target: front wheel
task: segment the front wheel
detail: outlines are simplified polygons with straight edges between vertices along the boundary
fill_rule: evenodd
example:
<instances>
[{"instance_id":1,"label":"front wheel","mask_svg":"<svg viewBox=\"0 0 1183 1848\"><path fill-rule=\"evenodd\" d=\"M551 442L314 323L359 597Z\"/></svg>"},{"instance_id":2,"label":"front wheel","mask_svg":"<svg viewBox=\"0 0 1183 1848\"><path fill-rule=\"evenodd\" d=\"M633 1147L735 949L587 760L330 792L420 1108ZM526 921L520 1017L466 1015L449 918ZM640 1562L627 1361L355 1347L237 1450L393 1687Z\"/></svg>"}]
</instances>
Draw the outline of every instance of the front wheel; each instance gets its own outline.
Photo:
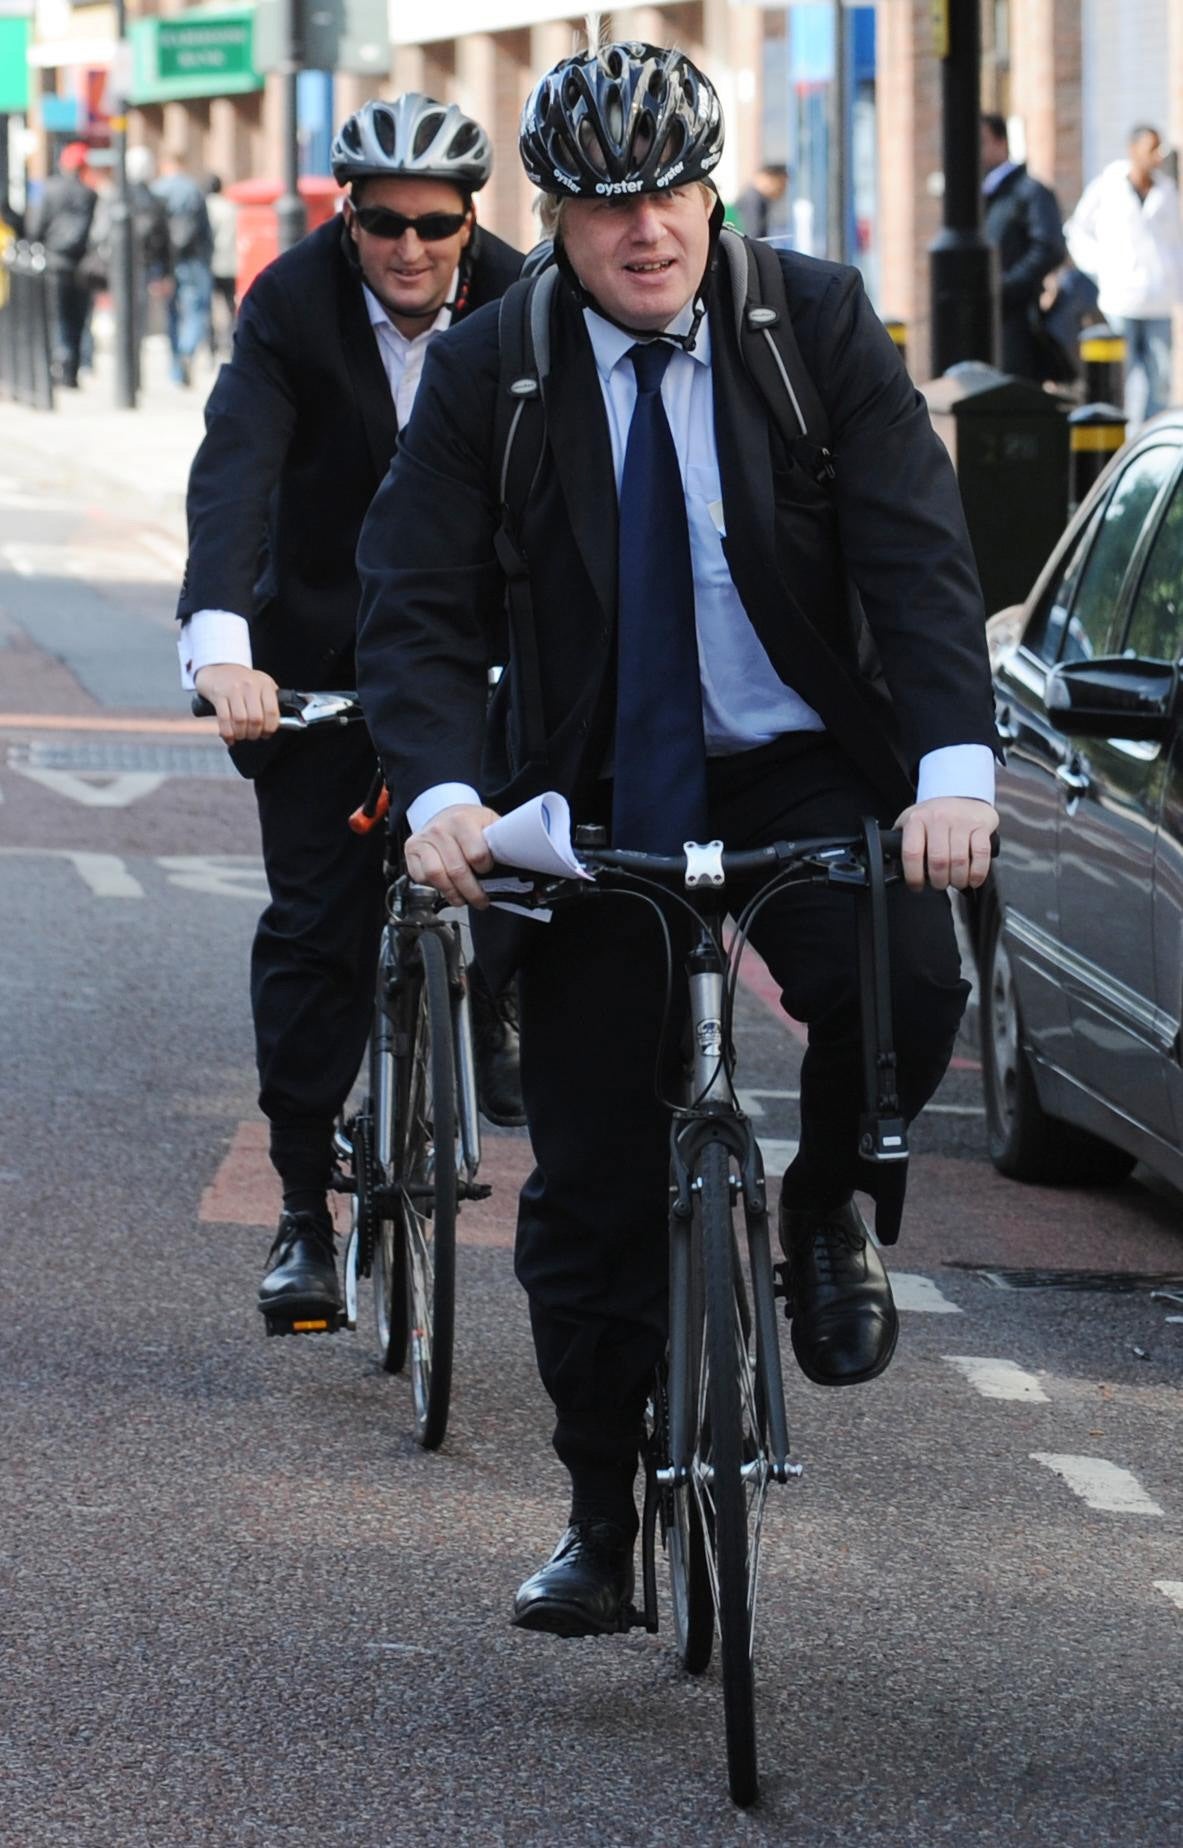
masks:
<instances>
[{"instance_id":1,"label":"front wheel","mask_svg":"<svg viewBox=\"0 0 1183 1848\"><path fill-rule=\"evenodd\" d=\"M695 1444L691 1467L692 1484L708 1552L719 1632L730 1793L741 1808L754 1803L758 1790L752 1650L757 1559L768 1473L758 1411L743 1292L734 1238L729 1154L723 1143L707 1142L699 1159L694 1192L694 1268L701 1264L704 1316Z\"/></svg>"},{"instance_id":2,"label":"front wheel","mask_svg":"<svg viewBox=\"0 0 1183 1848\"><path fill-rule=\"evenodd\" d=\"M400 1083L400 1122L402 1134L399 1163L409 1318L409 1355L415 1412L415 1437L424 1448L435 1449L443 1442L448 1419L453 1362L455 1283L455 1239L460 1161L454 1046L454 1004L445 949L438 935L426 929L417 938L422 977L411 1032L409 1054L404 1060Z\"/></svg>"}]
</instances>

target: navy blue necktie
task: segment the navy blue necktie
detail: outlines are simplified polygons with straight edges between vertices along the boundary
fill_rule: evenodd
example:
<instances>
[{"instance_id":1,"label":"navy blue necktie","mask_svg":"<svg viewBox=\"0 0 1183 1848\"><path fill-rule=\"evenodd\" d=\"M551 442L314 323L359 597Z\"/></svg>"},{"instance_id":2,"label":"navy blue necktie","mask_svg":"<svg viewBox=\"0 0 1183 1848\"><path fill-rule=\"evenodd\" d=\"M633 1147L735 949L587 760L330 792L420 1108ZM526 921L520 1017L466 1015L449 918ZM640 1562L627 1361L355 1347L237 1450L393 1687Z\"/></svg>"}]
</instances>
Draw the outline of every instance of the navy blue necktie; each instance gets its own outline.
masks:
<instances>
[{"instance_id":1,"label":"navy blue necktie","mask_svg":"<svg viewBox=\"0 0 1183 1848\"><path fill-rule=\"evenodd\" d=\"M667 343L635 344L629 352L637 377L637 399L629 430L620 493L618 624L618 681L614 756L613 845L653 852L676 852L686 839L704 840L707 827L706 764L689 535L679 461L661 397L661 382L673 350Z\"/></svg>"}]
</instances>

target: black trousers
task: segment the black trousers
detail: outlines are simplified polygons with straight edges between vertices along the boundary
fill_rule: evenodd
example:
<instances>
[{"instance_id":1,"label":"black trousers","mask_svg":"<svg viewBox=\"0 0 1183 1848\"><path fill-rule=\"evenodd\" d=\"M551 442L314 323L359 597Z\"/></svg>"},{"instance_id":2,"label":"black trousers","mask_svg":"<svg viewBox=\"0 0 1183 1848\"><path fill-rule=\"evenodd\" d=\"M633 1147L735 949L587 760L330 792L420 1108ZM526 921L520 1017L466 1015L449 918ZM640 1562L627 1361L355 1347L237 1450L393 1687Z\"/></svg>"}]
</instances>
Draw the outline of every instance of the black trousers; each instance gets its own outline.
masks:
<instances>
[{"instance_id":1,"label":"black trousers","mask_svg":"<svg viewBox=\"0 0 1183 1848\"><path fill-rule=\"evenodd\" d=\"M91 291L89 285L81 281L74 270L50 270L48 274L48 282L54 364L61 382L72 387L77 384L83 341L91 306Z\"/></svg>"},{"instance_id":2,"label":"black trousers","mask_svg":"<svg viewBox=\"0 0 1183 1848\"><path fill-rule=\"evenodd\" d=\"M556 1409L555 1448L582 1493L635 1468L638 1426L652 1372L664 1348L667 1312L667 1187L669 1112L657 1096L655 1061L665 1001L665 956L653 911L635 898L614 895L572 903L539 931L520 983L523 1088L536 1165L520 1196L516 1272L527 1292L540 1375ZM800 1152L785 1178L786 1190L802 1204L836 1205L861 1184L856 1134L862 1101L861 1037L855 909L849 892L803 887L768 904L750 934L782 989L784 1006L810 1029L801 1077ZM879 805L848 760L824 737L800 734L736 758L711 760L711 831L733 848L855 830ZM966 997L946 895L892 887L890 901L894 1027L901 1100L909 1120L921 1110L947 1068ZM660 1078L668 1098L677 1073Z\"/></svg>"},{"instance_id":3,"label":"black trousers","mask_svg":"<svg viewBox=\"0 0 1183 1848\"><path fill-rule=\"evenodd\" d=\"M251 990L262 1110L271 1122L271 1156L287 1188L323 1186L329 1176L332 1126L360 1069L369 1029L378 946L384 913L383 830L359 837L348 827L348 817L365 798L377 764L365 726L353 725L334 732L287 736L255 781L270 902L259 921L252 953Z\"/></svg>"}]
</instances>

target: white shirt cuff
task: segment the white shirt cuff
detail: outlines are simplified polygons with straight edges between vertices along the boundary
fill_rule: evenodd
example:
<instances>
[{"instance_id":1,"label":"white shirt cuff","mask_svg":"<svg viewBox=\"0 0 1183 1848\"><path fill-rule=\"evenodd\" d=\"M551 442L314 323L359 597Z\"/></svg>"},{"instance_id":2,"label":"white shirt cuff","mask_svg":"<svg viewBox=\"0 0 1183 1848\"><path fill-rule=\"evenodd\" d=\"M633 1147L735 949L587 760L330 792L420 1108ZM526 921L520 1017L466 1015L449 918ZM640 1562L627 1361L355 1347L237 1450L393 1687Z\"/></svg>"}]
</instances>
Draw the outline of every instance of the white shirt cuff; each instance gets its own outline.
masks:
<instances>
[{"instance_id":1,"label":"white shirt cuff","mask_svg":"<svg viewBox=\"0 0 1183 1848\"><path fill-rule=\"evenodd\" d=\"M246 620L240 616L223 610L201 610L182 623L178 640L182 688L193 689L195 673L206 665L231 664L249 668L253 666L249 626Z\"/></svg>"},{"instance_id":2,"label":"white shirt cuff","mask_svg":"<svg viewBox=\"0 0 1183 1848\"><path fill-rule=\"evenodd\" d=\"M408 807L407 817L413 832L420 832L444 808L457 804L480 805L481 799L479 793L469 785L458 783L446 783L431 787L418 796Z\"/></svg>"},{"instance_id":3,"label":"white shirt cuff","mask_svg":"<svg viewBox=\"0 0 1183 1848\"><path fill-rule=\"evenodd\" d=\"M942 797L953 797L982 800L993 805L995 793L995 757L989 746L978 744L966 744L939 748L921 757L918 775L917 802Z\"/></svg>"}]
</instances>

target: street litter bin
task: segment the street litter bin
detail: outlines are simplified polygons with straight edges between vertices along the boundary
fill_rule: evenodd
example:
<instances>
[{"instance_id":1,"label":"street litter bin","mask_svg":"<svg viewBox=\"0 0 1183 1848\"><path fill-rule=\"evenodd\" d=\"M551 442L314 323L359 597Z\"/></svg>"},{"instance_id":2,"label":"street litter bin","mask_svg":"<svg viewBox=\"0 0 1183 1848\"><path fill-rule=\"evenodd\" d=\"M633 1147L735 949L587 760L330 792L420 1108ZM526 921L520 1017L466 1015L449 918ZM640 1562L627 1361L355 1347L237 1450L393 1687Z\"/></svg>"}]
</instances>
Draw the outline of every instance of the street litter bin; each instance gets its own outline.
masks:
<instances>
[{"instance_id":1,"label":"street litter bin","mask_svg":"<svg viewBox=\"0 0 1183 1848\"><path fill-rule=\"evenodd\" d=\"M923 388L935 428L953 457L988 613L1024 601L1066 524L1069 507L1069 400L979 362L963 362Z\"/></svg>"},{"instance_id":2,"label":"street litter bin","mask_svg":"<svg viewBox=\"0 0 1183 1848\"><path fill-rule=\"evenodd\" d=\"M273 180L249 179L226 186L223 195L237 207L237 260L236 295L239 302L260 271L279 254L277 221L274 207L283 189ZM305 204L309 231L315 229L332 217L342 196L342 190L330 176L303 176L298 183L299 193Z\"/></svg>"}]
</instances>

